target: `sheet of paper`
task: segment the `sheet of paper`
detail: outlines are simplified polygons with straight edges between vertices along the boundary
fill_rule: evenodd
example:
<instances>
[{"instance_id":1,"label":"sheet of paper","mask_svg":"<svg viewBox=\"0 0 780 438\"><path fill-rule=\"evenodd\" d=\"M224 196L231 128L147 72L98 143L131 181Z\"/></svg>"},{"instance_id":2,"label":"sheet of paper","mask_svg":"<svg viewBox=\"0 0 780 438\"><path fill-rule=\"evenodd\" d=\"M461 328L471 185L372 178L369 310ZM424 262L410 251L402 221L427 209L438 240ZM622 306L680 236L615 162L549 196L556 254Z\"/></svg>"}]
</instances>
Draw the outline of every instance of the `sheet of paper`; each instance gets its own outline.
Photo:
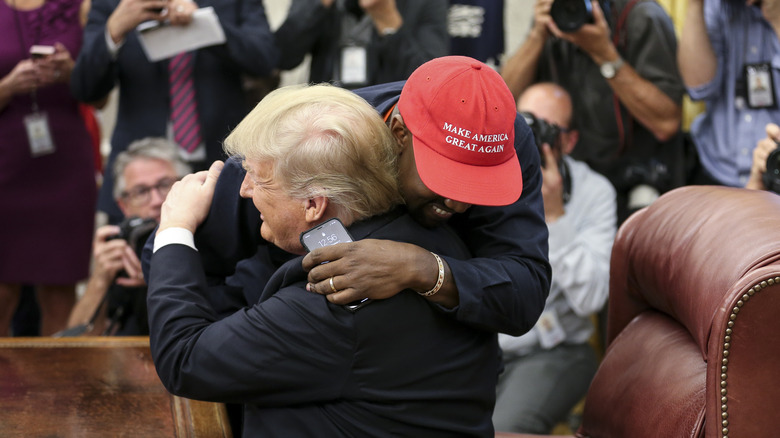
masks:
<instances>
[{"instance_id":1,"label":"sheet of paper","mask_svg":"<svg viewBox=\"0 0 780 438\"><path fill-rule=\"evenodd\" d=\"M192 22L186 26L173 26L155 21L145 22L138 26L138 30L142 47L150 61L154 62L169 58L179 53L213 45L221 44L225 42L224 32L212 7L199 8L193 13Z\"/></svg>"}]
</instances>

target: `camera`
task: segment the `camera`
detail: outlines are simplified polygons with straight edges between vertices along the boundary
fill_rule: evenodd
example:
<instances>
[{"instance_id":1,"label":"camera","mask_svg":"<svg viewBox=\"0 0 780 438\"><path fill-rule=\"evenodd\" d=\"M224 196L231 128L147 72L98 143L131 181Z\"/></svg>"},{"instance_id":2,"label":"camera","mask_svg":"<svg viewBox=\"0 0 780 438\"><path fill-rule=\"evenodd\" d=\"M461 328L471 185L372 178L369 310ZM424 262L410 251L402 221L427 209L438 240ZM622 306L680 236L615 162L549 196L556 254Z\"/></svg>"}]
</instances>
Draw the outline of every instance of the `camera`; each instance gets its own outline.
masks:
<instances>
[{"instance_id":1,"label":"camera","mask_svg":"<svg viewBox=\"0 0 780 438\"><path fill-rule=\"evenodd\" d=\"M652 187L660 192L663 192L671 188L671 176L666 165L656 159L652 159L645 163L632 163L624 168L620 183L616 184L616 188L622 188L629 189L641 185L646 185Z\"/></svg>"},{"instance_id":2,"label":"camera","mask_svg":"<svg viewBox=\"0 0 780 438\"><path fill-rule=\"evenodd\" d=\"M593 23L593 16L591 0L554 0L551 6L550 13L551 17L559 29L564 32L573 32L577 30L584 24L589 23Z\"/></svg>"},{"instance_id":3,"label":"camera","mask_svg":"<svg viewBox=\"0 0 780 438\"><path fill-rule=\"evenodd\" d=\"M546 143L554 150L560 150L560 136L561 128L540 118L529 112L520 112L519 114L523 117L527 125L531 128L539 154L542 167L546 167L545 157L543 152L542 145ZM561 156L557 163L559 172L563 181L563 200L566 204L570 198L572 182L568 166Z\"/></svg>"},{"instance_id":4,"label":"camera","mask_svg":"<svg viewBox=\"0 0 780 438\"><path fill-rule=\"evenodd\" d=\"M128 217L118 225L120 229L118 234L109 238L108 240L119 239L125 240L131 248L133 248L139 257L148 238L157 226L157 221L153 218Z\"/></svg>"},{"instance_id":5,"label":"camera","mask_svg":"<svg viewBox=\"0 0 780 438\"><path fill-rule=\"evenodd\" d=\"M531 129L534 136L536 145L539 151L542 166L546 167L545 158L542 150L542 146L545 142L553 149L557 149L559 140L560 128L556 125L552 124L542 119L538 118L533 114L529 112L520 112L526 123Z\"/></svg>"},{"instance_id":6,"label":"camera","mask_svg":"<svg viewBox=\"0 0 780 438\"><path fill-rule=\"evenodd\" d=\"M780 147L778 147L769 154L766 161L766 170L762 177L762 179L765 189L780 194Z\"/></svg>"}]
</instances>

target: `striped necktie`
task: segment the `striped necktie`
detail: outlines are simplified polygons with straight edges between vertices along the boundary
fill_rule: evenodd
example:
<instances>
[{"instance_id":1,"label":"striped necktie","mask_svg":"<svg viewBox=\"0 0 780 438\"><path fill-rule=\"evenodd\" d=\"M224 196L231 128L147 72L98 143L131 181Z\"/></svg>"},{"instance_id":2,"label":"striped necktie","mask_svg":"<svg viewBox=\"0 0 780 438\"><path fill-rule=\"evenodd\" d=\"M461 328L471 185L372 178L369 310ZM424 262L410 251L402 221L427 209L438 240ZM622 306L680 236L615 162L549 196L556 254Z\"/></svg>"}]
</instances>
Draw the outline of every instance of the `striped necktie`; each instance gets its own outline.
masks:
<instances>
[{"instance_id":1,"label":"striped necktie","mask_svg":"<svg viewBox=\"0 0 780 438\"><path fill-rule=\"evenodd\" d=\"M200 127L195 96L194 82L192 77L193 67L193 53L185 52L177 55L170 60L169 64L171 119L173 127L174 139L182 148L192 153L201 142Z\"/></svg>"}]
</instances>

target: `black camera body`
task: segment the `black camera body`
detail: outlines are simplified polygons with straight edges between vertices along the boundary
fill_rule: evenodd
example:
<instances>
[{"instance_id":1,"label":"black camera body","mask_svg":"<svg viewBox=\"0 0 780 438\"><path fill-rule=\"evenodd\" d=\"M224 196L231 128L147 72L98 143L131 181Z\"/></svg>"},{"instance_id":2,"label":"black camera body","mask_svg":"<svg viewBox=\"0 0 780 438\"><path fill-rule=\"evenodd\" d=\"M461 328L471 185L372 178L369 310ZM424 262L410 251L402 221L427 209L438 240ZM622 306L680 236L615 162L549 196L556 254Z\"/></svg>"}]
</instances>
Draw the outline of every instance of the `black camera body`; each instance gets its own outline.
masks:
<instances>
[{"instance_id":1,"label":"black camera body","mask_svg":"<svg viewBox=\"0 0 780 438\"><path fill-rule=\"evenodd\" d=\"M628 164L623 170L621 177L615 184L616 189L621 190L629 190L637 186L642 185L650 186L660 192L664 192L672 188L672 177L668 168L665 164L656 159L650 159L648 162Z\"/></svg>"},{"instance_id":2,"label":"black camera body","mask_svg":"<svg viewBox=\"0 0 780 438\"><path fill-rule=\"evenodd\" d=\"M560 140L560 127L537 117L533 114L529 112L520 112L519 114L523 117L527 125L531 128L539 154L542 167L546 167L545 157L542 147L546 142L552 150L561 149ZM563 181L563 199L565 204L570 199L572 182L568 166L561 156L557 163L559 172Z\"/></svg>"},{"instance_id":3,"label":"black camera body","mask_svg":"<svg viewBox=\"0 0 780 438\"><path fill-rule=\"evenodd\" d=\"M118 234L109 238L108 240L119 239L125 240L131 248L133 248L139 257L148 238L157 226L157 221L153 218L128 217L118 225L120 229Z\"/></svg>"},{"instance_id":4,"label":"black camera body","mask_svg":"<svg viewBox=\"0 0 780 438\"><path fill-rule=\"evenodd\" d=\"M529 112L520 112L520 114L524 119L527 125L530 127L535 139L535 142L539 152L542 166L546 167L545 159L542 148L542 145L546 143L553 149L559 148L559 140L560 128L556 125L549 123L542 119L538 118L533 114Z\"/></svg>"},{"instance_id":5,"label":"black camera body","mask_svg":"<svg viewBox=\"0 0 780 438\"><path fill-rule=\"evenodd\" d=\"M780 194L780 143L778 147L769 154L766 161L766 170L762 177L762 181L766 190L768 190Z\"/></svg>"},{"instance_id":6,"label":"black camera body","mask_svg":"<svg viewBox=\"0 0 780 438\"><path fill-rule=\"evenodd\" d=\"M550 13L552 19L560 30L564 32L573 32L577 30L584 24L594 22L591 0L554 0L551 6Z\"/></svg>"}]
</instances>

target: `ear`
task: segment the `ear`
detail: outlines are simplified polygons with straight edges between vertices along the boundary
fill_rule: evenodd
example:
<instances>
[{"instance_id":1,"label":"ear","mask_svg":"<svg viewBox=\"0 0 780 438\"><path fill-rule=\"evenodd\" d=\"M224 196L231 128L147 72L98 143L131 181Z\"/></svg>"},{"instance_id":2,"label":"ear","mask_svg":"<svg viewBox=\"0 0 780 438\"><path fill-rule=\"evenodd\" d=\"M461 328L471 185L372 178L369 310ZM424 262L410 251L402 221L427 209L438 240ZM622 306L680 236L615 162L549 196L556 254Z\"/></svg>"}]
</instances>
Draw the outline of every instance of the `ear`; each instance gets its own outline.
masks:
<instances>
[{"instance_id":1,"label":"ear","mask_svg":"<svg viewBox=\"0 0 780 438\"><path fill-rule=\"evenodd\" d=\"M317 196L319 197L309 198L304 201L305 221L313 225L321 223L326 216L326 212L329 206L329 199L324 196Z\"/></svg>"},{"instance_id":2,"label":"ear","mask_svg":"<svg viewBox=\"0 0 780 438\"><path fill-rule=\"evenodd\" d=\"M391 133L396 141L399 155L403 153L407 146L407 144L411 144L411 133L406 127L400 114L394 114L390 121L390 127Z\"/></svg>"},{"instance_id":3,"label":"ear","mask_svg":"<svg viewBox=\"0 0 780 438\"><path fill-rule=\"evenodd\" d=\"M579 130L572 130L563 137L567 140L562 145L562 151L564 155L570 155L577 143L579 139Z\"/></svg>"}]
</instances>

